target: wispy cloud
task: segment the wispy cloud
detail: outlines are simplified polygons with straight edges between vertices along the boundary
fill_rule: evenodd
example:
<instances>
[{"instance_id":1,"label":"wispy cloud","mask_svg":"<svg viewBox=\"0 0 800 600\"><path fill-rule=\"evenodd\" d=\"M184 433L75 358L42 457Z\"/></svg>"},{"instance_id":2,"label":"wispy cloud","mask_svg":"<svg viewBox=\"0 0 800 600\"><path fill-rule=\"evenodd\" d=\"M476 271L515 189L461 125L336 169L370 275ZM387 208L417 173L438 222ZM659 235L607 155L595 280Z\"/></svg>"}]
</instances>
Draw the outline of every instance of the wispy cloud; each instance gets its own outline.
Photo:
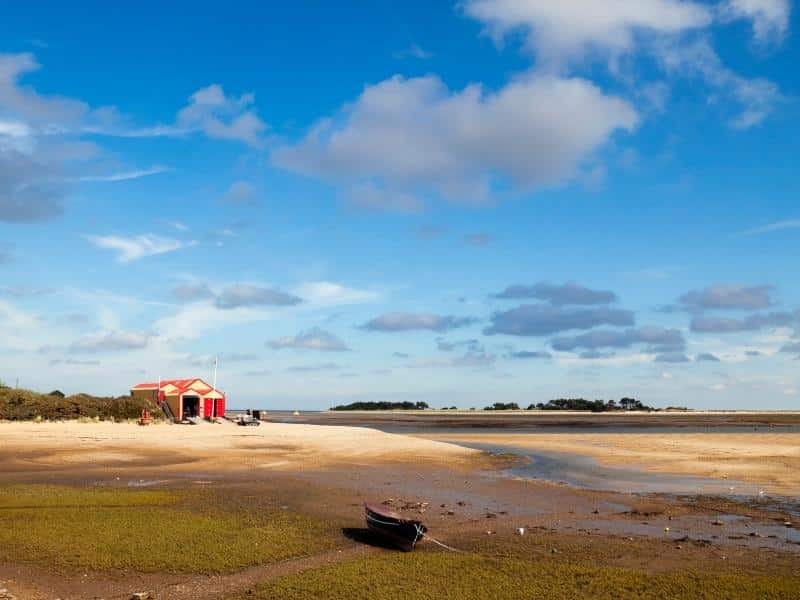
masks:
<instances>
[{"instance_id":1,"label":"wispy cloud","mask_svg":"<svg viewBox=\"0 0 800 600\"><path fill-rule=\"evenodd\" d=\"M744 232L744 235L757 235L790 229L796 229L800 228L800 219L789 219L771 223L748 230Z\"/></svg>"},{"instance_id":2,"label":"wispy cloud","mask_svg":"<svg viewBox=\"0 0 800 600\"><path fill-rule=\"evenodd\" d=\"M171 171L170 168L163 166L154 166L148 169L117 172L103 175L88 175L77 177L72 181L85 182L116 182L136 179L163 173Z\"/></svg>"},{"instance_id":3,"label":"wispy cloud","mask_svg":"<svg viewBox=\"0 0 800 600\"><path fill-rule=\"evenodd\" d=\"M86 239L97 247L114 251L118 253L117 260L123 263L131 262L142 258L166 253L195 245L195 241L186 242L152 234L144 234L132 237L112 235L106 236L86 236Z\"/></svg>"},{"instance_id":4,"label":"wispy cloud","mask_svg":"<svg viewBox=\"0 0 800 600\"><path fill-rule=\"evenodd\" d=\"M419 44L414 43L404 49L393 53L394 58L399 59L410 58L414 58L422 60L426 60L433 57L433 53L422 48Z\"/></svg>"}]
</instances>

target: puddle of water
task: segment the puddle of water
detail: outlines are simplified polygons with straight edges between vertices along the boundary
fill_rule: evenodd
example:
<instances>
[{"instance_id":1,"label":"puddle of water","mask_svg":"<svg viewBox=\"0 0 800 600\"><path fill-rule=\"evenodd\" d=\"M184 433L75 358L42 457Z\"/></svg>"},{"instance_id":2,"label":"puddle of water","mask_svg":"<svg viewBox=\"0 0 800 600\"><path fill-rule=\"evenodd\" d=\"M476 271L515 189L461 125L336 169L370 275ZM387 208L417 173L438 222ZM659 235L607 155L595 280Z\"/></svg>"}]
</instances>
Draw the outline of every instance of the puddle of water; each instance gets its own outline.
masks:
<instances>
[{"instance_id":1,"label":"puddle of water","mask_svg":"<svg viewBox=\"0 0 800 600\"><path fill-rule=\"evenodd\" d=\"M170 480L130 480L127 485L130 487L138 488L145 487L149 487L166 483Z\"/></svg>"},{"instance_id":2,"label":"puddle of water","mask_svg":"<svg viewBox=\"0 0 800 600\"><path fill-rule=\"evenodd\" d=\"M738 496L757 496L761 488L753 484L729 480L718 480L713 478L656 473L630 468L603 466L590 457L566 453L546 452L508 445L457 442L462 445L496 454L514 454L523 458L523 463L507 469L503 473L516 477L528 479L539 479L589 489L637 494L658 493L693 495L731 495L734 490Z\"/></svg>"}]
</instances>

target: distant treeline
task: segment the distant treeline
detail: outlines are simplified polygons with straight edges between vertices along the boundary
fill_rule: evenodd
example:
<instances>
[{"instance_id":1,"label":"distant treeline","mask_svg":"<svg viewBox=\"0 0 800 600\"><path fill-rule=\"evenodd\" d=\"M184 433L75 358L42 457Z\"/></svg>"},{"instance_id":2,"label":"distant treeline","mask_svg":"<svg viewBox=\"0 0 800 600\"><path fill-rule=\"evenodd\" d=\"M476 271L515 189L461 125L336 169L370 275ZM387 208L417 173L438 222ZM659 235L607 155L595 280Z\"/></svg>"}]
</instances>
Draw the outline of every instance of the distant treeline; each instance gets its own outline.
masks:
<instances>
[{"instance_id":1,"label":"distant treeline","mask_svg":"<svg viewBox=\"0 0 800 600\"><path fill-rule=\"evenodd\" d=\"M651 411L656 409L645 405L633 398L624 397L618 402L614 400L588 400L583 398L555 399L545 403L530 404L526 410L559 410L602 412L624 411L628 410ZM499 410L521 410L517 403L498 403L483 408L488 411Z\"/></svg>"},{"instance_id":2,"label":"distant treeline","mask_svg":"<svg viewBox=\"0 0 800 600\"><path fill-rule=\"evenodd\" d=\"M336 411L355 411L378 410L421 410L428 409L429 405L424 402L418 402L414 403L407 401L402 402L355 402L350 404L334 406L331 410Z\"/></svg>"},{"instance_id":3,"label":"distant treeline","mask_svg":"<svg viewBox=\"0 0 800 600\"><path fill-rule=\"evenodd\" d=\"M13 388L0 385L0 420L57 420L87 418L96 418L102 420L122 420L139 418L143 408L147 408L154 419L162 418L161 410L149 400L134 399L129 396L115 397L97 397L86 394L79 394L68 396L57 390L44 394L29 390Z\"/></svg>"}]
</instances>

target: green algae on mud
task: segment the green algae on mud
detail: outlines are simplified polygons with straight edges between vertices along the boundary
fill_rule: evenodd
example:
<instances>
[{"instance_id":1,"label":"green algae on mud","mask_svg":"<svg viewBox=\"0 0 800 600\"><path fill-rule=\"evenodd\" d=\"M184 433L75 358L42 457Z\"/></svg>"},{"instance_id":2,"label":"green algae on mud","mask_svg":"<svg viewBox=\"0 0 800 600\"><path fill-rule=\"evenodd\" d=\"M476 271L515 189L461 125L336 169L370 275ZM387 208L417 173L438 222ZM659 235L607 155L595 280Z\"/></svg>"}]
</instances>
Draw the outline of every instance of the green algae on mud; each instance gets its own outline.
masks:
<instances>
[{"instance_id":1,"label":"green algae on mud","mask_svg":"<svg viewBox=\"0 0 800 600\"><path fill-rule=\"evenodd\" d=\"M58 571L67 572L77 569L104 570L129 569L142 572L189 573L227 573L258 564L272 563L333 548L338 532L321 521L285 511L260 509L248 511L239 506L232 510L226 507L223 497L195 491L143 490L112 488L79 488L39 485L16 485L0 488L0 561L27 562L41 564Z\"/></svg>"},{"instance_id":2,"label":"green algae on mud","mask_svg":"<svg viewBox=\"0 0 800 600\"><path fill-rule=\"evenodd\" d=\"M265 583L241 598L295 600L318 597L346 600L399 598L481 600L546 598L557 599L591 598L595 599L732 598L784 599L797 598L800 587L800 577L743 574L730 570L718 573L681 571L652 573L642 570L569 564L546 559L500 558L470 553L458 554L435 551L417 551L408 554L384 553L287 576Z\"/></svg>"}]
</instances>

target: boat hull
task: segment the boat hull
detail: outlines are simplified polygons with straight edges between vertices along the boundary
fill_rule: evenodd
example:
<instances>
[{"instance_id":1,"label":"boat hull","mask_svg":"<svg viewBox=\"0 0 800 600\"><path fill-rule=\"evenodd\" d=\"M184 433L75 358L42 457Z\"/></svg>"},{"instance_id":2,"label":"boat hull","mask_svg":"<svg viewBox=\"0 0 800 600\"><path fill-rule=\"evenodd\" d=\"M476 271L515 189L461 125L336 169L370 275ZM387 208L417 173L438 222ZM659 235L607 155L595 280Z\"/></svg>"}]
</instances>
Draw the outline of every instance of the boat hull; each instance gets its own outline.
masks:
<instances>
[{"instance_id":1,"label":"boat hull","mask_svg":"<svg viewBox=\"0 0 800 600\"><path fill-rule=\"evenodd\" d=\"M407 552L413 550L416 544L424 535L427 529L421 522L396 517L385 512L378 512L365 507L367 527L371 532L391 545Z\"/></svg>"}]
</instances>

